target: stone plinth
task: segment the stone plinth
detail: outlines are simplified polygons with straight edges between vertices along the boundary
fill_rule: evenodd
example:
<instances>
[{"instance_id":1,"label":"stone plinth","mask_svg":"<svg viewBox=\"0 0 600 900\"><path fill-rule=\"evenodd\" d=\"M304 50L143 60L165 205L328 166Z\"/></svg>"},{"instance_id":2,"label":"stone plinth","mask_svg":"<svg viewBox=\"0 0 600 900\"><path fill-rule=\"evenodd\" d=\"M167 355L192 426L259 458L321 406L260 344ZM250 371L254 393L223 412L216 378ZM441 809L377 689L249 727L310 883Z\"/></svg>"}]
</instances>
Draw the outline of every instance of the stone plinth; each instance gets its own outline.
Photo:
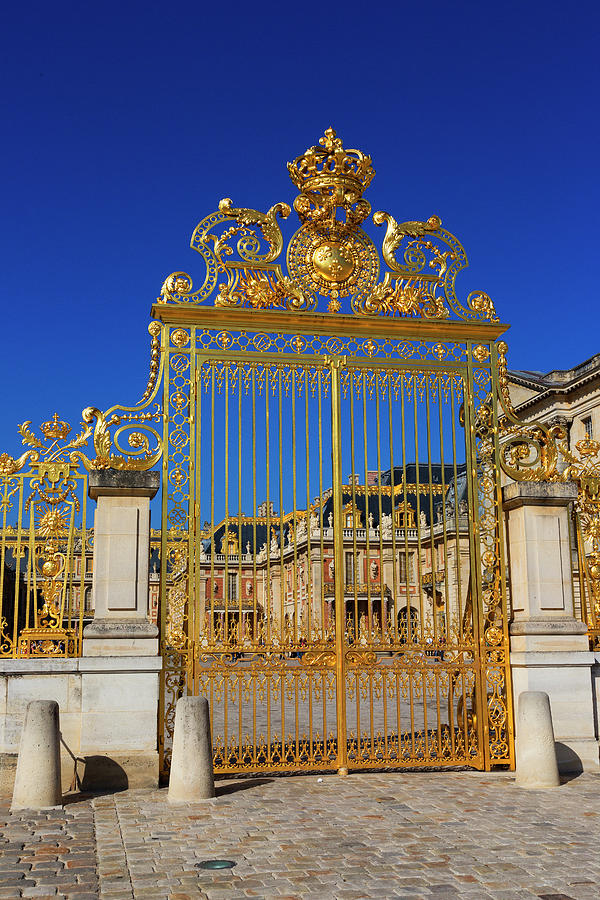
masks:
<instances>
[{"instance_id":1,"label":"stone plinth","mask_svg":"<svg viewBox=\"0 0 600 900\"><path fill-rule=\"evenodd\" d=\"M578 497L575 484L512 483L503 488L504 508L507 518L510 595L513 619L510 629L511 665L515 708L523 691L542 691L549 695L553 719L558 763L561 771L599 770L599 747L595 733L591 673L594 656L590 653L586 625L574 618L569 529L569 504Z\"/></svg>"},{"instance_id":2,"label":"stone plinth","mask_svg":"<svg viewBox=\"0 0 600 900\"><path fill-rule=\"evenodd\" d=\"M64 792L79 786L86 790L116 789L127 787L156 787L158 783L157 712L161 657L86 657L75 659L0 659L0 793L10 795L15 775L17 755L27 705L30 701L44 698L56 700L60 710L62 788Z\"/></svg>"},{"instance_id":3,"label":"stone plinth","mask_svg":"<svg viewBox=\"0 0 600 900\"><path fill-rule=\"evenodd\" d=\"M89 496L97 501L94 524L94 549L93 588L95 612L94 622L84 628L84 656L156 655L158 651L158 628L148 621L148 577L150 526L150 500L158 490L160 478L158 471L142 472L106 470L90 473Z\"/></svg>"}]
</instances>

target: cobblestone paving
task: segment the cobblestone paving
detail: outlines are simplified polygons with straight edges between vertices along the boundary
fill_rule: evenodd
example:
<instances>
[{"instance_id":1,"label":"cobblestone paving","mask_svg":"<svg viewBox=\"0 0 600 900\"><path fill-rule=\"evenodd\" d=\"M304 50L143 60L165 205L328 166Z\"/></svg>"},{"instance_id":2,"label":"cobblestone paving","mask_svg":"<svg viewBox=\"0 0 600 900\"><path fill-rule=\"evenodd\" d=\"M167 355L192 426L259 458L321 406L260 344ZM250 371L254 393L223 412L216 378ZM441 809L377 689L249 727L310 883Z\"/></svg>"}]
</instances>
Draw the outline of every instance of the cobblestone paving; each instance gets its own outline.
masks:
<instances>
[{"instance_id":1,"label":"cobblestone paving","mask_svg":"<svg viewBox=\"0 0 600 900\"><path fill-rule=\"evenodd\" d=\"M0 803L0 897L7 900L22 897L48 898L56 896L89 900L98 896L98 883L93 811L89 802L68 804L63 809L49 810L42 812L23 811L12 813L8 811L9 800L3 799Z\"/></svg>"},{"instance_id":2,"label":"cobblestone paving","mask_svg":"<svg viewBox=\"0 0 600 900\"><path fill-rule=\"evenodd\" d=\"M11 814L0 807L0 898L33 897L98 897L113 900L196 900L200 898L318 898L322 900L359 900L363 898L457 898L507 900L538 898L545 900L598 900L600 896L600 853L597 848L600 819L600 775L584 775L547 792L518 790L510 773L414 772L336 776L312 776L218 781L218 798L199 804L167 805L166 790L137 790L70 803L63 811ZM196 868L201 859L227 858L236 862L235 868L214 873Z\"/></svg>"}]
</instances>

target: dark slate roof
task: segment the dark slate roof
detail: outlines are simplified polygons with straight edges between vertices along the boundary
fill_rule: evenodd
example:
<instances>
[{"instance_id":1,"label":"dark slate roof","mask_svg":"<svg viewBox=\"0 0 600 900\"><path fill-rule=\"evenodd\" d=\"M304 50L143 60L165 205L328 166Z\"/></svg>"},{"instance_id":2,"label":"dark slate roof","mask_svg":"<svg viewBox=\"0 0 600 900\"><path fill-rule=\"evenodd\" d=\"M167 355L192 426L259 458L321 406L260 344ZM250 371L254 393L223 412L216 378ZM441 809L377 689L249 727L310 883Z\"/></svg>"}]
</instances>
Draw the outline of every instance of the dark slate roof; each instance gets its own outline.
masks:
<instances>
[{"instance_id":1,"label":"dark slate roof","mask_svg":"<svg viewBox=\"0 0 600 900\"><path fill-rule=\"evenodd\" d=\"M457 482L457 497L455 502L454 491L454 466L446 464L442 469L441 464L431 464L431 473L427 463L420 463L418 469L418 483L424 487L431 483L437 485L446 485L445 500L453 504L467 498L466 467L464 463L456 466ZM363 527L367 525L369 513L373 515L373 527L379 527L380 513L388 515L392 513L392 498L388 495L369 494L367 499L362 489L355 497L356 508L360 511ZM255 524L251 522L242 522L240 548L242 553L246 553L246 546L249 542L252 553L254 547L258 550L271 539L264 519ZM433 504L434 522L438 510L442 502L442 495L434 494L431 499L428 493L421 492L419 496L419 512L425 512L426 521L429 525ZM328 527L329 514L333 514L333 497L329 494L323 505L323 526ZM417 464L406 465L406 483L412 485L417 483ZM216 553L220 553L225 527L223 522L216 529L214 535ZM417 496L415 491L406 491L406 499L417 515ZM352 502L352 485L344 485L343 496L343 506ZM389 486L393 483L391 469L381 473L381 482L383 486ZM229 529L238 537L240 530L233 512L230 516ZM402 483L403 471L402 467L394 467L394 483L396 487ZM270 529L275 529L279 543L280 539L279 519L270 520ZM211 552L211 538L203 541L206 554ZM289 524L285 523L283 527L284 542L285 544ZM401 503L405 493L396 495L396 504ZM320 509L315 512L320 517Z\"/></svg>"}]
</instances>

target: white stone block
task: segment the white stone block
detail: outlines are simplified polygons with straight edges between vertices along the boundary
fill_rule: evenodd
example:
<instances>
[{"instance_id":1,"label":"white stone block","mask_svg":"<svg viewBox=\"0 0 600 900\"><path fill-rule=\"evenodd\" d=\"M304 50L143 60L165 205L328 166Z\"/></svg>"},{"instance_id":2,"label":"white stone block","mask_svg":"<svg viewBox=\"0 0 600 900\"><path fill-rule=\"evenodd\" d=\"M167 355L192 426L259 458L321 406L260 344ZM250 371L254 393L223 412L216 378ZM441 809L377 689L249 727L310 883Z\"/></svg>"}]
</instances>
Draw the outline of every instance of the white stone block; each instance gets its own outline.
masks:
<instances>
[{"instance_id":1,"label":"white stone block","mask_svg":"<svg viewBox=\"0 0 600 900\"><path fill-rule=\"evenodd\" d=\"M125 753L131 751L141 751L156 750L157 740L157 721L156 708L151 711L110 711L95 713L82 713L81 754Z\"/></svg>"},{"instance_id":2,"label":"white stone block","mask_svg":"<svg viewBox=\"0 0 600 900\"><path fill-rule=\"evenodd\" d=\"M61 708L66 708L68 703L69 686L68 675L56 673L48 675L24 675L20 677L9 678L7 703L9 711L24 714L27 704L32 701L42 699L55 700Z\"/></svg>"},{"instance_id":3,"label":"white stone block","mask_svg":"<svg viewBox=\"0 0 600 900\"><path fill-rule=\"evenodd\" d=\"M100 673L96 674L86 673L82 675L82 693L81 706L83 713L112 710L116 711L127 710L132 711L155 710L158 698L158 677L152 673L139 673L131 672L125 675L118 673Z\"/></svg>"}]
</instances>

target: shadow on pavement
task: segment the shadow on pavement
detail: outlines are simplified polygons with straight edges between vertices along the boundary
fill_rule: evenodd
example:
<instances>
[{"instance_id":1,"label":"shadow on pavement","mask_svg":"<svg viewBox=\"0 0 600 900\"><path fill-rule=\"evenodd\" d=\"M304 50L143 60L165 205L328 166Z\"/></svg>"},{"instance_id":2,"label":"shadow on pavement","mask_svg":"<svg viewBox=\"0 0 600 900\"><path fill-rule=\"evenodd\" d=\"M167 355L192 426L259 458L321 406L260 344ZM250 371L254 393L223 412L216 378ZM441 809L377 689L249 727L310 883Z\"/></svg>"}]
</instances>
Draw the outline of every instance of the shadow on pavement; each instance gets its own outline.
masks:
<instances>
[{"instance_id":1,"label":"shadow on pavement","mask_svg":"<svg viewBox=\"0 0 600 900\"><path fill-rule=\"evenodd\" d=\"M218 797L238 792L271 783L275 780L272 778L251 778L249 779L239 779L223 784L216 781L215 786L216 796Z\"/></svg>"}]
</instances>

